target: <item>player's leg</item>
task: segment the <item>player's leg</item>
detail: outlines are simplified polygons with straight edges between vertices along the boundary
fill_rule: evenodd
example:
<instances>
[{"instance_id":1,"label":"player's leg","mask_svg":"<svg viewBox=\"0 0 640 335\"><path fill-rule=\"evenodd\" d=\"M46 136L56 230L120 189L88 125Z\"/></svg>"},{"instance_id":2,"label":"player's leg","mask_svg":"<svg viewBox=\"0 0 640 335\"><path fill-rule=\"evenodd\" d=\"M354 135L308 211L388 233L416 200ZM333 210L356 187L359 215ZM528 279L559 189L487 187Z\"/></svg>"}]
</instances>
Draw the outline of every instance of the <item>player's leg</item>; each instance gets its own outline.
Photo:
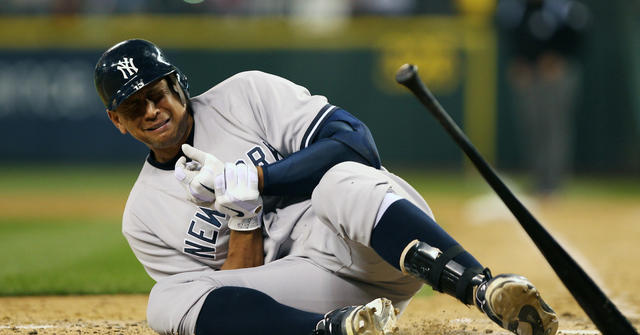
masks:
<instances>
[{"instance_id":1,"label":"player's leg","mask_svg":"<svg viewBox=\"0 0 640 335\"><path fill-rule=\"evenodd\" d=\"M222 287L214 290L207 296L201 309L196 325L195 335L220 334L252 335L258 334L297 335L305 334L322 335L334 335L363 334L376 335L391 334L397 331L396 320L396 312L390 300L383 298L376 299L364 305L356 305L339 308L322 315L297 309L278 302L264 293L256 290L244 287ZM231 313L222 312L228 310L237 312Z\"/></svg>"},{"instance_id":2,"label":"player's leg","mask_svg":"<svg viewBox=\"0 0 640 335\"><path fill-rule=\"evenodd\" d=\"M195 328L195 335L218 334L274 334L293 335L310 333L322 318L322 314L304 311L280 303L264 293L254 289L244 287L227 286L213 289L206 297L198 315Z\"/></svg>"},{"instance_id":3,"label":"player's leg","mask_svg":"<svg viewBox=\"0 0 640 335\"><path fill-rule=\"evenodd\" d=\"M557 326L557 319L554 313L539 297L537 290L523 277L512 275L498 276L494 279L471 254L467 252L445 231L434 220L429 209L417 193L405 182L394 175L350 162L337 165L327 172L314 192L312 200L314 210L320 219L345 238L369 246L383 259L397 269L421 279L436 290L450 295L469 305L474 303L499 325L515 332L519 328L520 334L555 333Z\"/></svg>"},{"instance_id":4,"label":"player's leg","mask_svg":"<svg viewBox=\"0 0 640 335\"><path fill-rule=\"evenodd\" d=\"M231 333L240 335L269 334L287 335L308 334L317 329L316 334L346 334L347 329L352 331L355 324L361 327L360 320L368 330L380 330L371 334L383 334L382 329L390 324L389 308L376 311L371 307L360 306L379 296L379 291L361 286L356 282L341 278L307 261L294 257L290 257L260 267L245 269L221 271L206 270L175 275L158 281L150 294L147 315L148 324L159 333L195 334ZM342 328L325 329L324 325L338 325Z\"/></svg>"},{"instance_id":5,"label":"player's leg","mask_svg":"<svg viewBox=\"0 0 640 335\"><path fill-rule=\"evenodd\" d=\"M372 232L371 245L384 259L397 266L402 271L421 278L436 290L450 295L469 305L474 304L495 322L504 328L518 334L553 334L557 331L558 323L555 313L541 298L536 288L524 277L511 274L492 277L488 269L483 269L475 259L467 253L429 217L408 201L389 195L387 199L392 202L388 208L382 209L380 218ZM417 238L407 244L403 250L398 249L412 237Z\"/></svg>"}]
</instances>

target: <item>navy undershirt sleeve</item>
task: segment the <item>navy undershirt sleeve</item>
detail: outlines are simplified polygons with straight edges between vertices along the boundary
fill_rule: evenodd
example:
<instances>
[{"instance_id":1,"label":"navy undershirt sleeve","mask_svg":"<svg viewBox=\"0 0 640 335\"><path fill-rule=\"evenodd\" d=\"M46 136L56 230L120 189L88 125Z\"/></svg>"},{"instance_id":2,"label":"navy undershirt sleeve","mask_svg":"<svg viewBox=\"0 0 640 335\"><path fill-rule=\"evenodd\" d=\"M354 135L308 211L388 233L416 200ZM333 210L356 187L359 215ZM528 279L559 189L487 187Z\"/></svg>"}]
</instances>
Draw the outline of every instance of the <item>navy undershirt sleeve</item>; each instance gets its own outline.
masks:
<instances>
[{"instance_id":1,"label":"navy undershirt sleeve","mask_svg":"<svg viewBox=\"0 0 640 335\"><path fill-rule=\"evenodd\" d=\"M327 170L339 163L347 161L357 162L377 168L381 166L379 155L371 133L364 123L342 109L338 109L321 125L310 145L277 162L262 166L263 174L263 195L292 196L301 196L310 197L313 190Z\"/></svg>"}]
</instances>

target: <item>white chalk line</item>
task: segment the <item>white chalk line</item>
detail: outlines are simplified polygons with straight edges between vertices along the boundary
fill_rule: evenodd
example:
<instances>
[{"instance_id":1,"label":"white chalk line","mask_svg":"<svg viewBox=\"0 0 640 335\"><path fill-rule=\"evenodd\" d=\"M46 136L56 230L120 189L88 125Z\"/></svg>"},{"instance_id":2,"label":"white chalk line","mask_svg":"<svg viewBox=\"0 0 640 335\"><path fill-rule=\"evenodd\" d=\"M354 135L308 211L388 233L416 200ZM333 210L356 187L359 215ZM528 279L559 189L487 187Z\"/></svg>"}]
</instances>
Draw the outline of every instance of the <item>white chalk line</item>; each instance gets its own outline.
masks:
<instances>
[{"instance_id":1,"label":"white chalk line","mask_svg":"<svg viewBox=\"0 0 640 335\"><path fill-rule=\"evenodd\" d=\"M0 329L40 329L63 328L67 328L78 327L78 324L70 325L72 324L62 325L43 325L28 324L24 325L0 325ZM597 335L602 334L596 330L558 330L558 335L568 334L577 335ZM468 318L463 318L459 319L454 319L450 322L457 323L473 323L478 321Z\"/></svg>"},{"instance_id":2,"label":"white chalk line","mask_svg":"<svg viewBox=\"0 0 640 335\"><path fill-rule=\"evenodd\" d=\"M6 325L0 325L0 329L62 329L79 328L91 326L92 327L100 326L109 327L114 327L117 329L136 326L142 326L142 324L136 324L131 322L119 321L102 321L100 322L82 322L58 324L59 325L43 324L39 325L37 324L28 324Z\"/></svg>"}]
</instances>

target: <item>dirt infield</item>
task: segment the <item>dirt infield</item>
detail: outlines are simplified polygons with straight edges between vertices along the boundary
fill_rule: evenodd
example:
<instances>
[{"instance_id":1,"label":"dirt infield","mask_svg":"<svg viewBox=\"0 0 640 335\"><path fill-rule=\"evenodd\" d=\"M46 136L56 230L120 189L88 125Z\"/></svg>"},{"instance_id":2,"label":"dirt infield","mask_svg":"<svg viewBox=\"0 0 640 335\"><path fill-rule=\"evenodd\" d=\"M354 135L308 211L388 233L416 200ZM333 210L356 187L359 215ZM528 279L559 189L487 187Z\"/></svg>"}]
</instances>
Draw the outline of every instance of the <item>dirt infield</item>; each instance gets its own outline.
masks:
<instances>
[{"instance_id":1,"label":"dirt infield","mask_svg":"<svg viewBox=\"0 0 640 335\"><path fill-rule=\"evenodd\" d=\"M636 199L620 199L604 202L597 197L539 202L530 202L528 206L536 216L603 289L635 326L640 328L640 293L638 289L640 281L640 202ZM462 205L458 199L439 198L431 203L441 224L484 264L491 267L494 273L513 272L527 276L535 283L547 301L559 313L561 334L598 334L595 328L573 299L521 228L493 196L475 198ZM0 334L153 334L144 321L147 297L143 295L120 296L6 297L0 298ZM473 308L467 308L444 294L431 297L414 299L401 318L401 335L490 334L507 334Z\"/></svg>"}]
</instances>

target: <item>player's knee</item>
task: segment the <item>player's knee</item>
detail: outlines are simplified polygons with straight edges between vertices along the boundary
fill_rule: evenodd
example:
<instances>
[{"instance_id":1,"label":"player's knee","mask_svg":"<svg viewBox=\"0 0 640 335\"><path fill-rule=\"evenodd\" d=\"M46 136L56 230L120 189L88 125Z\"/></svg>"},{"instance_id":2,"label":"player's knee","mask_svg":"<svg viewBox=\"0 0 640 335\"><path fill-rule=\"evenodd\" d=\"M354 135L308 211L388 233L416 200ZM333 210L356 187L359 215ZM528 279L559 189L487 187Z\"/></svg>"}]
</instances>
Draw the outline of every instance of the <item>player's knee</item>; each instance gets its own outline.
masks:
<instances>
[{"instance_id":1,"label":"player's knee","mask_svg":"<svg viewBox=\"0 0 640 335\"><path fill-rule=\"evenodd\" d=\"M213 283L198 278L194 278L188 273L184 273L162 279L155 284L149 295L147 310L147 320L149 327L160 334L191 334L194 332L196 320L199 312L199 307L204 299L201 298L213 287Z\"/></svg>"},{"instance_id":2,"label":"player's knee","mask_svg":"<svg viewBox=\"0 0 640 335\"><path fill-rule=\"evenodd\" d=\"M169 312L170 308L163 308L159 303L157 295L153 290L149 297L149 301L147 307L147 322L150 328L160 334L170 334L172 330L171 323L172 317Z\"/></svg>"},{"instance_id":3,"label":"player's knee","mask_svg":"<svg viewBox=\"0 0 640 335\"><path fill-rule=\"evenodd\" d=\"M147 307L147 322L150 328L160 334L171 334L177 329L177 325L179 322L180 316L175 315L175 310L167 304L170 300L168 300L168 291L164 288L162 284L158 283L153 288L149 296L149 299Z\"/></svg>"},{"instance_id":4,"label":"player's knee","mask_svg":"<svg viewBox=\"0 0 640 335\"><path fill-rule=\"evenodd\" d=\"M358 163L349 161L337 164L328 170L315 188L312 195L312 199L324 199L323 201L333 198L338 194L342 196L353 193L353 186L357 181L358 169L367 168L365 165Z\"/></svg>"},{"instance_id":5,"label":"player's knee","mask_svg":"<svg viewBox=\"0 0 640 335\"><path fill-rule=\"evenodd\" d=\"M353 162L342 162L328 170L314 190L312 196L312 206L318 218L342 236L351 240L363 243L368 243L368 233L372 228L376 214L375 210L390 187L389 182L381 171L365 165Z\"/></svg>"}]
</instances>

